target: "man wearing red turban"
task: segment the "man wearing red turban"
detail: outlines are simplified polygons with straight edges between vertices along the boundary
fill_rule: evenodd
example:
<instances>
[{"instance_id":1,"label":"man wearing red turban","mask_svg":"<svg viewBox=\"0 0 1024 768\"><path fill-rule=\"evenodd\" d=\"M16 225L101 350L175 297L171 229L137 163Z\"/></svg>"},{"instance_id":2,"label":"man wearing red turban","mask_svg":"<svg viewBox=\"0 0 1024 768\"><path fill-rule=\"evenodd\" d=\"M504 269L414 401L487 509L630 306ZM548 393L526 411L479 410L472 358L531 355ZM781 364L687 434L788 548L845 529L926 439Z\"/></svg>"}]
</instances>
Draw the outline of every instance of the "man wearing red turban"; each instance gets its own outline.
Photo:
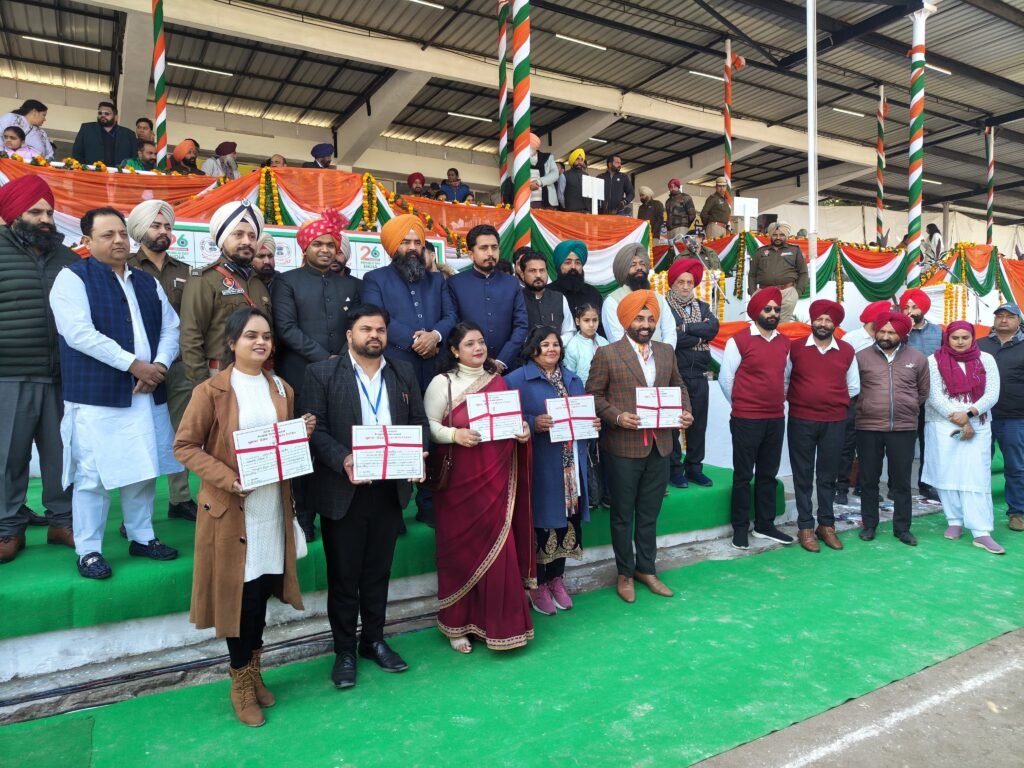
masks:
<instances>
[{"instance_id":1,"label":"man wearing red turban","mask_svg":"<svg viewBox=\"0 0 1024 768\"><path fill-rule=\"evenodd\" d=\"M0 228L0 359L0 424L7 425L0 432L0 460L6 468L0 500L0 563L10 562L25 546L25 527L31 523L49 525L48 542L73 547L71 493L62 488L63 449L60 428L63 409L57 338L53 332L54 320L49 301L51 286L64 267L81 260L63 244L63 237L54 224L54 195L41 176L31 173L0 186L0 213L5 225ZM36 515L25 505L33 440L39 448L44 500L48 503L46 519Z\"/></svg>"},{"instance_id":2,"label":"man wearing red turban","mask_svg":"<svg viewBox=\"0 0 1024 768\"><path fill-rule=\"evenodd\" d=\"M901 311L914 322L907 343L913 348L918 350L928 359L942 346L943 332L939 325L928 321L925 317L931 308L931 300L927 293L920 289L909 289L902 294L899 303ZM934 488L921 480L925 453L925 413L923 404L919 411L918 434L918 445L921 458L918 470L918 490L925 498L935 501L940 500Z\"/></svg>"},{"instance_id":3,"label":"man wearing red turban","mask_svg":"<svg viewBox=\"0 0 1024 768\"><path fill-rule=\"evenodd\" d=\"M749 548L750 504L750 482L754 480L755 508L754 536L789 545L795 540L775 527L777 476L780 464L785 430L785 400L790 368L789 358L790 340L776 330L779 325L783 298L780 288L771 287L758 290L748 301L747 312L752 321L748 330L739 331L727 341L720 370L719 381L723 394L732 406L730 425L733 448L732 520L733 530L732 547L744 550Z\"/></svg>"},{"instance_id":4,"label":"man wearing red turban","mask_svg":"<svg viewBox=\"0 0 1024 768\"><path fill-rule=\"evenodd\" d=\"M702 472L705 453L705 437L709 405L709 384L707 376L711 361L710 342L719 332L719 320L708 304L697 299L695 295L695 287L700 284L704 274L704 267L698 259L681 259L674 262L668 271L670 289L664 298L677 330L675 349L677 365L690 400L694 423L686 432L686 454L684 462L679 439L674 439L670 460L671 466L670 483L676 487L687 488L690 480L703 487L712 486L712 480Z\"/></svg>"},{"instance_id":5,"label":"man wearing red turban","mask_svg":"<svg viewBox=\"0 0 1024 768\"><path fill-rule=\"evenodd\" d=\"M912 516L910 485L919 410L928 398L930 382L927 360L923 354L906 343L913 323L906 315L883 310L874 320L876 344L857 353L861 384L856 416L857 444L860 466L862 527L860 538L865 541L874 540L879 519L879 481L884 458L888 460L889 490L894 500L893 533L900 541L915 547L917 540L910 531Z\"/></svg>"},{"instance_id":6,"label":"man wearing red turban","mask_svg":"<svg viewBox=\"0 0 1024 768\"><path fill-rule=\"evenodd\" d=\"M800 545L809 552L820 552L819 538L831 549L842 549L843 545L836 535L833 507L837 474L841 457L850 402L860 392L859 374L853 347L844 341L834 339L834 334L846 315L842 306L834 301L818 300L811 303L810 312L812 333L804 343L794 343L790 349L791 375L787 396L789 403L788 443L796 499ZM817 529L815 523L812 489L816 485L817 493Z\"/></svg>"},{"instance_id":7,"label":"man wearing red turban","mask_svg":"<svg viewBox=\"0 0 1024 768\"><path fill-rule=\"evenodd\" d=\"M624 296L617 306L618 318L624 330L623 338L596 351L586 385L586 392L594 397L597 416L603 421L600 444L611 497L610 517L612 542L618 574L616 592L627 604L635 601L634 579L646 585L654 594L670 598L673 593L656 575L656 525L669 475L669 457L674 430L688 428L693 422L686 390L681 391L681 411L678 423L671 428L642 428L637 406L638 383L650 387L681 387L682 381L676 366L671 345L652 340L658 325L660 308L657 293L639 288Z\"/></svg>"},{"instance_id":8,"label":"man wearing red turban","mask_svg":"<svg viewBox=\"0 0 1024 768\"><path fill-rule=\"evenodd\" d=\"M425 176L419 172L414 172L407 177L407 185L411 195L422 196L424 189L423 189L426 182Z\"/></svg>"}]
</instances>

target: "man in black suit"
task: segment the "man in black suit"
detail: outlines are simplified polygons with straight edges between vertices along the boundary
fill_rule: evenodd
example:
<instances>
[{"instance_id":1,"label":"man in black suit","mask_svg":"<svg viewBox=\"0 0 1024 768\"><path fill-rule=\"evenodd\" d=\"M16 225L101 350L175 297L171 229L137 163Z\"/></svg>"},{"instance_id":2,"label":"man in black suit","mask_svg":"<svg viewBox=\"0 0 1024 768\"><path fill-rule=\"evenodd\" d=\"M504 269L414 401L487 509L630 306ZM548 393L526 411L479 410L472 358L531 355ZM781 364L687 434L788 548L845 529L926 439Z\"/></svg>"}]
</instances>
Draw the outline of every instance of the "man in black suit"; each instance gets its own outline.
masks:
<instances>
[{"instance_id":1,"label":"man in black suit","mask_svg":"<svg viewBox=\"0 0 1024 768\"><path fill-rule=\"evenodd\" d=\"M81 163L88 165L101 161L109 167L116 168L125 160L135 157L137 152L137 141L134 131L119 125L117 108L112 102L103 101L98 104L96 122L82 123L73 145L72 156Z\"/></svg>"},{"instance_id":2,"label":"man in black suit","mask_svg":"<svg viewBox=\"0 0 1024 768\"><path fill-rule=\"evenodd\" d=\"M320 514L328 577L328 615L334 638L336 658L330 677L337 688L351 688L356 682L356 618L362 615L362 632L358 647L359 655L373 660L387 672L404 672L409 666L383 639L389 579L396 541L402 526L402 511L411 497L412 483L405 481L356 482L353 478L352 429L355 425L419 425L423 431L425 447L430 433L416 374L406 362L384 358L389 318L386 310L373 305L362 305L351 312L347 332L348 350L331 359L307 366L302 394L302 409L317 416L317 427L310 439L315 464L307 486L307 503Z\"/></svg>"}]
</instances>

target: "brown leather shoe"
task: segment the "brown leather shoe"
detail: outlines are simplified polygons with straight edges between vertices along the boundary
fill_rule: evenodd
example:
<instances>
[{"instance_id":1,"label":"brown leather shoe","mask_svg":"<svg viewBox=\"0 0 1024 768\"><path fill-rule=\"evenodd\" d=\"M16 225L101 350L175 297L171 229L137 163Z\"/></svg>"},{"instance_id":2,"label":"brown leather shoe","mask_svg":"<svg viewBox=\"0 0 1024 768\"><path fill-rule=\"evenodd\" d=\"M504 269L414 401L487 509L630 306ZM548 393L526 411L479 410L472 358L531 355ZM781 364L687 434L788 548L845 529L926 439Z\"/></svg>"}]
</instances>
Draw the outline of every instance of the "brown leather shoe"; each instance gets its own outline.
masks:
<instances>
[{"instance_id":1,"label":"brown leather shoe","mask_svg":"<svg viewBox=\"0 0 1024 768\"><path fill-rule=\"evenodd\" d=\"M12 561L17 557L18 552L24 549L26 545L24 532L13 536L8 536L0 537L0 564Z\"/></svg>"},{"instance_id":2,"label":"brown leather shoe","mask_svg":"<svg viewBox=\"0 0 1024 768\"><path fill-rule=\"evenodd\" d=\"M836 550L843 550L843 543L838 538L834 527L828 526L819 526L815 529L815 534L830 548Z\"/></svg>"},{"instance_id":3,"label":"brown leather shoe","mask_svg":"<svg viewBox=\"0 0 1024 768\"><path fill-rule=\"evenodd\" d=\"M72 529L55 526L49 526L47 536L47 544L63 545L73 549L75 548L75 544Z\"/></svg>"},{"instance_id":4,"label":"brown leather shoe","mask_svg":"<svg viewBox=\"0 0 1024 768\"><path fill-rule=\"evenodd\" d=\"M634 578L647 586L651 592L657 595L665 597L671 597L674 595L673 591L669 588L654 574L646 574L635 571Z\"/></svg>"},{"instance_id":5,"label":"brown leather shoe","mask_svg":"<svg viewBox=\"0 0 1024 768\"><path fill-rule=\"evenodd\" d=\"M617 581L616 589L618 594L621 599L628 603L635 603L635 591L633 578L619 575Z\"/></svg>"},{"instance_id":6,"label":"brown leather shoe","mask_svg":"<svg viewBox=\"0 0 1024 768\"><path fill-rule=\"evenodd\" d=\"M274 706L276 700L274 696L265 685L262 676L262 658L263 648L253 650L252 658L250 665L252 669L254 684L254 691L257 701L261 708L268 708Z\"/></svg>"},{"instance_id":7,"label":"brown leather shoe","mask_svg":"<svg viewBox=\"0 0 1024 768\"><path fill-rule=\"evenodd\" d=\"M798 540L801 546L806 550L813 553L817 553L820 552L820 547L816 541L814 531L810 529L800 529L798 532Z\"/></svg>"}]
</instances>

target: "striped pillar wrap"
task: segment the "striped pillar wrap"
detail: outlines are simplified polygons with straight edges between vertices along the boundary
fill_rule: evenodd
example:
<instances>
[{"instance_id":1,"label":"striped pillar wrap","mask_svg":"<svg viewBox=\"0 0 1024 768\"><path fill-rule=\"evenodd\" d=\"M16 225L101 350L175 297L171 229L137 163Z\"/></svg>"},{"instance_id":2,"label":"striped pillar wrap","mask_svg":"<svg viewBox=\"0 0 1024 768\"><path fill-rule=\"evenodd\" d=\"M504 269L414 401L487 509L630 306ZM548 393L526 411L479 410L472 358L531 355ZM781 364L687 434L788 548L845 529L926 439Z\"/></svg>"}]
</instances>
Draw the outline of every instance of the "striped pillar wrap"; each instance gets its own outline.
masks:
<instances>
[{"instance_id":1,"label":"striped pillar wrap","mask_svg":"<svg viewBox=\"0 0 1024 768\"><path fill-rule=\"evenodd\" d=\"M731 39L726 39L725 62L723 70L724 78L724 106L723 110L724 126L724 153L723 174L727 182L726 197L730 205L732 204L733 190L731 181L732 177L732 134L731 115L732 93L732 62Z\"/></svg>"},{"instance_id":2,"label":"striped pillar wrap","mask_svg":"<svg viewBox=\"0 0 1024 768\"><path fill-rule=\"evenodd\" d=\"M498 76L499 98L499 107L498 111L499 131L498 157L500 172L500 182L502 186L509 176L508 159L508 104L507 81L507 31L510 0L500 0L498 10L498 21L499 29L498 50L499 72Z\"/></svg>"},{"instance_id":3,"label":"striped pillar wrap","mask_svg":"<svg viewBox=\"0 0 1024 768\"><path fill-rule=\"evenodd\" d=\"M163 0L152 0L153 31L154 37L153 68L153 78L156 107L155 134L157 149L156 169L169 170L169 166L167 146L167 101L165 71L166 63L166 55L163 10Z\"/></svg>"},{"instance_id":4,"label":"striped pillar wrap","mask_svg":"<svg viewBox=\"0 0 1024 768\"><path fill-rule=\"evenodd\" d=\"M530 83L530 0L513 0L513 31L512 35L513 59L513 176L514 191L513 220L514 249L530 245L532 221L530 205L530 137L531 133L530 118L531 112Z\"/></svg>"},{"instance_id":5,"label":"striped pillar wrap","mask_svg":"<svg viewBox=\"0 0 1024 768\"><path fill-rule=\"evenodd\" d=\"M886 163L885 152L884 131L888 108L884 93L884 85L879 85L879 102L877 114L876 165L876 241L881 245L884 234L883 212L884 208L884 172Z\"/></svg>"},{"instance_id":6,"label":"striped pillar wrap","mask_svg":"<svg viewBox=\"0 0 1024 768\"><path fill-rule=\"evenodd\" d=\"M926 5L911 14L913 29L911 54L910 113L910 129L908 182L908 249L911 264L919 263L922 253L922 197L924 153L924 121L926 56L925 35L925 22L935 6Z\"/></svg>"},{"instance_id":7,"label":"striped pillar wrap","mask_svg":"<svg viewBox=\"0 0 1024 768\"><path fill-rule=\"evenodd\" d=\"M987 172L987 211L986 244L991 245L993 241L994 215L994 170L995 166L994 153L994 146L995 126L988 126L985 130L985 141Z\"/></svg>"}]
</instances>

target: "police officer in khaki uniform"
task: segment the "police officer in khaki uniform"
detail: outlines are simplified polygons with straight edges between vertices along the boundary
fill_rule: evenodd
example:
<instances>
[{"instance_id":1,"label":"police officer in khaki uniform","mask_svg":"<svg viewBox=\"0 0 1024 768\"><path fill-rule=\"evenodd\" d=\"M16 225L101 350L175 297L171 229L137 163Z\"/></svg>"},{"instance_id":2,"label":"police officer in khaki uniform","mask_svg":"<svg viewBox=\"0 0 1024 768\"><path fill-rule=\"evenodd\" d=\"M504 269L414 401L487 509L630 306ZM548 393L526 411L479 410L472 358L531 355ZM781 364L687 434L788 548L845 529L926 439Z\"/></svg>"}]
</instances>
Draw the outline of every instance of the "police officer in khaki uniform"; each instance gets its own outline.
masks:
<instances>
[{"instance_id":1,"label":"police officer in khaki uniform","mask_svg":"<svg viewBox=\"0 0 1024 768\"><path fill-rule=\"evenodd\" d=\"M759 289L767 287L779 287L782 293L782 311L780 323L793 322L795 308L799 298L810 287L806 261L800 248L787 243L791 230L790 224L779 222L770 226L767 233L771 239L771 243L760 248L752 255L748 275L748 293L752 295Z\"/></svg>"},{"instance_id":2,"label":"police officer in khaki uniform","mask_svg":"<svg viewBox=\"0 0 1024 768\"><path fill-rule=\"evenodd\" d=\"M166 253L174 241L173 228L175 220L173 207L163 200L147 200L136 206L127 218L127 229L131 239L139 244L139 250L128 259L128 266L142 270L157 279L176 313L180 316L183 293L190 274L189 266ZM177 429L191 396L192 386L185 374L185 367L180 356L171 365L165 377L169 415L173 429ZM168 517L196 521L197 507L191 496L187 469L168 476L169 503Z\"/></svg>"},{"instance_id":3,"label":"police officer in khaki uniform","mask_svg":"<svg viewBox=\"0 0 1024 768\"><path fill-rule=\"evenodd\" d=\"M732 214L732 209L727 197L728 184L725 176L716 178L716 191L707 198L700 214L700 218L704 224L708 239L716 239L726 235Z\"/></svg>"},{"instance_id":4,"label":"police officer in khaki uniform","mask_svg":"<svg viewBox=\"0 0 1024 768\"><path fill-rule=\"evenodd\" d=\"M228 318L235 310L247 306L256 307L268 313L272 310L269 291L251 265L264 225L262 214L248 201L234 201L219 207L210 221L210 234L221 250L221 257L213 264L193 270L185 288L181 309L180 348L187 378L195 386L215 374L224 353L224 330Z\"/></svg>"}]
</instances>

